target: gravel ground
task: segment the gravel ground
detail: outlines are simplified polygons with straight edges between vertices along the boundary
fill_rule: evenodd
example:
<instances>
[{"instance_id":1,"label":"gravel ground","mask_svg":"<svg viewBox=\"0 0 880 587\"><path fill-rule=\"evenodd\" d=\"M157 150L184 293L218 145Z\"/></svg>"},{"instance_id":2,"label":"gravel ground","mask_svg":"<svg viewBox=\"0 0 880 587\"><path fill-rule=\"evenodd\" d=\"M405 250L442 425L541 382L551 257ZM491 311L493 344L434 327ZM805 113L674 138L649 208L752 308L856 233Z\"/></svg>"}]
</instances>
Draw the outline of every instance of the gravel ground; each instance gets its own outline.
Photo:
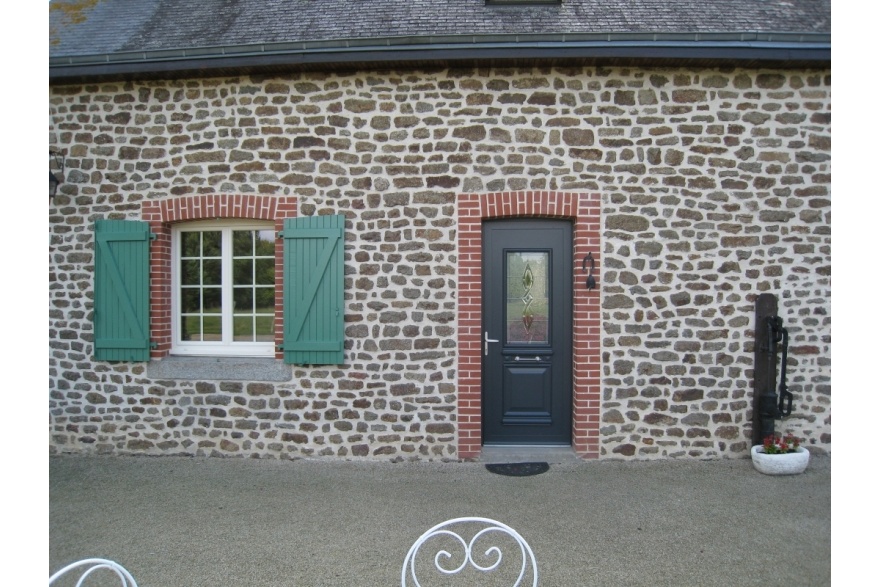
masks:
<instances>
[{"instance_id":1,"label":"gravel ground","mask_svg":"<svg viewBox=\"0 0 880 587\"><path fill-rule=\"evenodd\" d=\"M818 587L831 584L831 457L814 455L805 474L773 478L756 472L748 460L554 463L546 473L528 477L492 475L481 463L392 463L306 460L288 461L169 457L50 457L49 573L73 561L90 557L110 558L126 566L141 587L264 586L400 586L401 567L409 547L427 529L451 517L476 516L497 519L519 531L535 552L541 586L675 587L750 586ZM95 574L92 587L101 587L103 578Z\"/></svg>"}]
</instances>

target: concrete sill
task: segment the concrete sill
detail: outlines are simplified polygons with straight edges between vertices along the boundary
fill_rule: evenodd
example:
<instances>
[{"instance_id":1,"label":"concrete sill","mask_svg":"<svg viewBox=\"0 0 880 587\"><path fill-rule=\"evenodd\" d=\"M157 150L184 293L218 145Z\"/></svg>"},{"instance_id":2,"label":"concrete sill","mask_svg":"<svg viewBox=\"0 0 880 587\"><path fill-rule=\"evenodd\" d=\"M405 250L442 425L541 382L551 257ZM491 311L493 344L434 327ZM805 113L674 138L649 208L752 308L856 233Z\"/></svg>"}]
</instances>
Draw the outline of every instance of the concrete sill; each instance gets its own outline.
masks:
<instances>
[{"instance_id":1,"label":"concrete sill","mask_svg":"<svg viewBox=\"0 0 880 587\"><path fill-rule=\"evenodd\" d=\"M147 367L147 376L152 379L220 380L247 381L266 381L277 382L290 381L292 377L292 367L279 360L271 358L227 357L192 357L170 356L163 359L150 361Z\"/></svg>"}]
</instances>

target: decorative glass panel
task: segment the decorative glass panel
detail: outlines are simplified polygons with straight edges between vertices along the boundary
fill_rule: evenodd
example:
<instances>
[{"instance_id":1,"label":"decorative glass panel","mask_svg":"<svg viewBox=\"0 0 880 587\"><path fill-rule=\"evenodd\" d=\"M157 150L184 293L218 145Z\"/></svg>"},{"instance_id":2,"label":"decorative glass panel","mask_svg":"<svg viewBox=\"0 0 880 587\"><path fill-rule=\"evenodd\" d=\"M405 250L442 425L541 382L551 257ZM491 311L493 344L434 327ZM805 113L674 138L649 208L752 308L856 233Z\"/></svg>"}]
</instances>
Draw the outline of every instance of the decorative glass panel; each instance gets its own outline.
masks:
<instances>
[{"instance_id":1,"label":"decorative glass panel","mask_svg":"<svg viewBox=\"0 0 880 587\"><path fill-rule=\"evenodd\" d=\"M549 340L549 252L507 252L506 314L506 331L508 344L547 344Z\"/></svg>"}]
</instances>

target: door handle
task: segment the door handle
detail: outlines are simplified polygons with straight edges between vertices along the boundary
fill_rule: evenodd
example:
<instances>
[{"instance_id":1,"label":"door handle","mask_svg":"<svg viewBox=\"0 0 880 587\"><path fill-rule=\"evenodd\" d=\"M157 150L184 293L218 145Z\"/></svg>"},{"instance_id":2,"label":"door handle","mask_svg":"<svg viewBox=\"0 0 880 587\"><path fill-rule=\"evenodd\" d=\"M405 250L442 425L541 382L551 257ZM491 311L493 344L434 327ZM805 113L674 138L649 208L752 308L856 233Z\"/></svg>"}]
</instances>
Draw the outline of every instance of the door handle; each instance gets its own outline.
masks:
<instances>
[{"instance_id":1,"label":"door handle","mask_svg":"<svg viewBox=\"0 0 880 587\"><path fill-rule=\"evenodd\" d=\"M514 360L517 362L524 361L541 361L541 357L540 356L536 356L532 358L523 358L519 356L516 356Z\"/></svg>"},{"instance_id":2,"label":"door handle","mask_svg":"<svg viewBox=\"0 0 880 587\"><path fill-rule=\"evenodd\" d=\"M488 345L489 347L489 343L496 343L500 341L497 339L490 339L488 336L488 332L484 330L484 356L488 356L489 350Z\"/></svg>"}]
</instances>

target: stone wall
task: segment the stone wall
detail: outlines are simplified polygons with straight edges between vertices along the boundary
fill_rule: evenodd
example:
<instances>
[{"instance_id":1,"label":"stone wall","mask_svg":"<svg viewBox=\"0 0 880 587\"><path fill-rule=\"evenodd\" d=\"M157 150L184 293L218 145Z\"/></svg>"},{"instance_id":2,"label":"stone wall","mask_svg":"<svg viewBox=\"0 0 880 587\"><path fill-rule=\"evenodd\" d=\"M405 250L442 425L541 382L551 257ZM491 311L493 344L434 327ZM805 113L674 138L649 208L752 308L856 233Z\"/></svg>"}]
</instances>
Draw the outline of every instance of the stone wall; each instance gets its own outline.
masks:
<instances>
[{"instance_id":1,"label":"stone wall","mask_svg":"<svg viewBox=\"0 0 880 587\"><path fill-rule=\"evenodd\" d=\"M67 153L65 181L50 209L50 450L56 452L235 455L282 458L309 456L398 459L457 459L457 289L456 208L459 194L534 190L600 193L602 198L602 399L599 432L602 458L745 457L750 438L754 298L761 292L775 293L791 339L788 383L795 396L794 415L776 426L803 435L814 449L830 451L830 71L589 69L446 70L93 84L50 87L50 145ZM145 203L207 194L296 199L298 214L343 213L349 218L346 245L346 365L292 369L283 381L234 380L221 370L191 379L163 377L159 364L113 364L92 361L91 332L93 247L92 224L96 218L141 218Z\"/></svg>"}]
</instances>

